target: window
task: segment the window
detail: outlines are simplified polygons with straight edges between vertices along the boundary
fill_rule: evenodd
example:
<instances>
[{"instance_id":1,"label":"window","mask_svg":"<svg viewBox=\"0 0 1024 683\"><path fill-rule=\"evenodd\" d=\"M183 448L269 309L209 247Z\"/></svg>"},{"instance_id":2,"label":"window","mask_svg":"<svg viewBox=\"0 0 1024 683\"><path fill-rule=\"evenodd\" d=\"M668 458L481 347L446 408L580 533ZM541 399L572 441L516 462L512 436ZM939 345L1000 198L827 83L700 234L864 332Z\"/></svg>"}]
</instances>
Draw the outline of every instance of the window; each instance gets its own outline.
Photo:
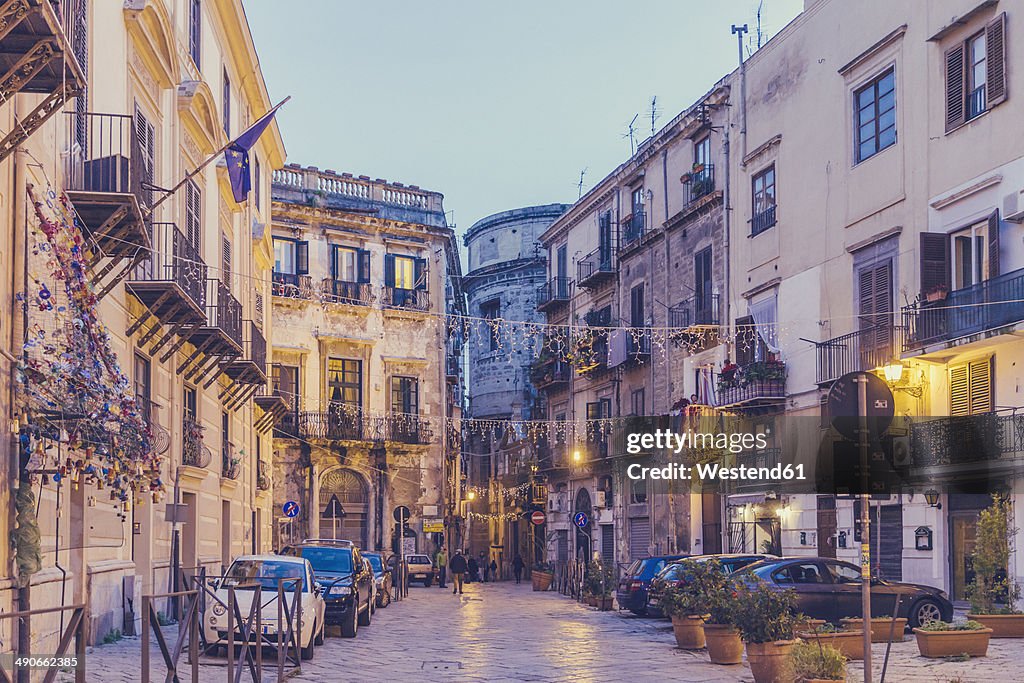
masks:
<instances>
[{"instance_id":1,"label":"window","mask_svg":"<svg viewBox=\"0 0 1024 683\"><path fill-rule=\"evenodd\" d=\"M708 135L694 144L694 167L699 167L705 165L710 164L711 160L710 145L710 137Z\"/></svg>"},{"instance_id":2,"label":"window","mask_svg":"<svg viewBox=\"0 0 1024 683\"><path fill-rule=\"evenodd\" d=\"M953 289L962 289L981 282L988 279L988 222L984 221L957 232L951 234L952 280Z\"/></svg>"},{"instance_id":3,"label":"window","mask_svg":"<svg viewBox=\"0 0 1024 683\"><path fill-rule=\"evenodd\" d=\"M227 411L222 411L222 461L224 465L225 471L227 470L232 448L231 449L230 432L230 417Z\"/></svg>"},{"instance_id":4,"label":"window","mask_svg":"<svg viewBox=\"0 0 1024 683\"><path fill-rule=\"evenodd\" d=\"M156 151L157 145L155 129L140 107L136 104L135 113L135 131L142 168L141 178L143 202L148 206L152 205L152 186L158 182L157 171L158 167ZM130 191L126 186L120 191Z\"/></svg>"},{"instance_id":5,"label":"window","mask_svg":"<svg viewBox=\"0 0 1024 683\"><path fill-rule=\"evenodd\" d=\"M189 53L197 69L201 66L200 58L201 50L201 0L190 0L189 7Z\"/></svg>"},{"instance_id":6,"label":"window","mask_svg":"<svg viewBox=\"0 0 1024 683\"><path fill-rule=\"evenodd\" d=\"M830 579L825 576L821 568L815 563L798 564L791 565L776 572L773 577L778 584L819 584L830 583Z\"/></svg>"},{"instance_id":7,"label":"window","mask_svg":"<svg viewBox=\"0 0 1024 683\"><path fill-rule=\"evenodd\" d=\"M391 412L394 414L401 414L418 415L418 379L414 377L394 376L391 381Z\"/></svg>"},{"instance_id":8,"label":"window","mask_svg":"<svg viewBox=\"0 0 1024 683\"><path fill-rule=\"evenodd\" d=\"M586 418L588 421L593 420L599 420L612 417L611 399L607 398L603 398L596 401L586 403ZM599 457L606 457L608 453L608 440L607 433L600 430L596 425L601 423L593 423L593 426L588 428L587 441L596 446L595 456Z\"/></svg>"},{"instance_id":9,"label":"window","mask_svg":"<svg viewBox=\"0 0 1024 683\"><path fill-rule=\"evenodd\" d=\"M327 373L328 377L328 400L333 403L341 403L357 406L361 405L362 369L362 360L331 358L328 361Z\"/></svg>"},{"instance_id":10,"label":"window","mask_svg":"<svg viewBox=\"0 0 1024 683\"><path fill-rule=\"evenodd\" d=\"M386 285L393 288L406 290L421 289L426 289L426 260L402 255L386 254Z\"/></svg>"},{"instance_id":11,"label":"window","mask_svg":"<svg viewBox=\"0 0 1024 683\"><path fill-rule=\"evenodd\" d=\"M630 504L644 504L647 500L647 481L644 479L632 479L630 487Z\"/></svg>"},{"instance_id":12,"label":"window","mask_svg":"<svg viewBox=\"0 0 1024 683\"><path fill-rule=\"evenodd\" d=\"M223 88L222 103L223 125L225 134L230 138L231 134L231 84L229 76L226 69L223 71Z\"/></svg>"},{"instance_id":13,"label":"window","mask_svg":"<svg viewBox=\"0 0 1024 683\"><path fill-rule=\"evenodd\" d=\"M261 165L258 157L254 155L253 158L253 175L252 184L254 192L256 211L261 211Z\"/></svg>"},{"instance_id":14,"label":"window","mask_svg":"<svg viewBox=\"0 0 1024 683\"><path fill-rule=\"evenodd\" d=\"M632 213L635 215L643 213L644 207L644 189L642 185L633 189L631 193L631 201Z\"/></svg>"},{"instance_id":15,"label":"window","mask_svg":"<svg viewBox=\"0 0 1024 683\"><path fill-rule=\"evenodd\" d=\"M196 389L185 385L183 393L183 415L186 421L197 421L197 398Z\"/></svg>"},{"instance_id":16,"label":"window","mask_svg":"<svg viewBox=\"0 0 1024 683\"><path fill-rule=\"evenodd\" d=\"M567 278L568 272L567 245L563 244L558 247L556 251L556 277L562 279Z\"/></svg>"},{"instance_id":17,"label":"window","mask_svg":"<svg viewBox=\"0 0 1024 683\"><path fill-rule=\"evenodd\" d=\"M854 93L856 123L855 146L855 159L857 163L865 160L896 142L895 70L891 68Z\"/></svg>"},{"instance_id":18,"label":"window","mask_svg":"<svg viewBox=\"0 0 1024 683\"><path fill-rule=\"evenodd\" d=\"M494 299L480 304L480 317L488 321L498 320L501 314L501 308L500 299ZM489 350L494 351L498 350L500 343L500 330L494 325L489 324Z\"/></svg>"},{"instance_id":19,"label":"window","mask_svg":"<svg viewBox=\"0 0 1024 683\"><path fill-rule=\"evenodd\" d=\"M1006 57L1006 12L997 16L980 31L947 49L944 56L946 133L949 132L1006 100L1007 96Z\"/></svg>"},{"instance_id":20,"label":"window","mask_svg":"<svg viewBox=\"0 0 1024 683\"><path fill-rule=\"evenodd\" d=\"M635 390L631 392L631 407L632 415L638 416L642 416L646 414L645 407L645 389L641 388L642 389Z\"/></svg>"},{"instance_id":21,"label":"window","mask_svg":"<svg viewBox=\"0 0 1024 683\"><path fill-rule=\"evenodd\" d=\"M284 274L296 274L296 262L295 258L296 242L292 240L274 238L273 242L274 244L274 255L275 259L274 272Z\"/></svg>"},{"instance_id":22,"label":"window","mask_svg":"<svg viewBox=\"0 0 1024 683\"><path fill-rule=\"evenodd\" d=\"M694 314L692 322L699 325L715 324L715 308L713 304L712 265L712 248L709 246L696 253L694 259Z\"/></svg>"},{"instance_id":23,"label":"window","mask_svg":"<svg viewBox=\"0 0 1024 683\"><path fill-rule=\"evenodd\" d=\"M202 198L199 186L193 180L188 180L185 185L185 232L187 240L198 249L200 245L201 237Z\"/></svg>"},{"instance_id":24,"label":"window","mask_svg":"<svg viewBox=\"0 0 1024 683\"><path fill-rule=\"evenodd\" d=\"M221 238L222 265L221 280L230 290L232 281L232 244L227 234L222 233Z\"/></svg>"},{"instance_id":25,"label":"window","mask_svg":"<svg viewBox=\"0 0 1024 683\"><path fill-rule=\"evenodd\" d=\"M299 367L279 364L274 364L272 371L273 390L276 395L280 396L291 406L292 410L297 410L299 405Z\"/></svg>"},{"instance_id":26,"label":"window","mask_svg":"<svg viewBox=\"0 0 1024 683\"><path fill-rule=\"evenodd\" d=\"M992 381L992 359L988 358L950 367L949 372L950 400L950 406L949 415L954 416L972 415L991 412L993 408Z\"/></svg>"},{"instance_id":27,"label":"window","mask_svg":"<svg viewBox=\"0 0 1024 683\"><path fill-rule=\"evenodd\" d=\"M752 219L751 234L756 235L776 225L776 188L775 167L773 165L753 176L752 185L753 215Z\"/></svg>"},{"instance_id":28,"label":"window","mask_svg":"<svg viewBox=\"0 0 1024 683\"><path fill-rule=\"evenodd\" d=\"M149 359L140 354L136 354L134 366L134 390L137 407L147 420L152 420L151 409L151 363Z\"/></svg>"},{"instance_id":29,"label":"window","mask_svg":"<svg viewBox=\"0 0 1024 683\"><path fill-rule=\"evenodd\" d=\"M334 246L334 258L333 271L335 279L346 282L355 282L359 281L359 250L350 247Z\"/></svg>"},{"instance_id":30,"label":"window","mask_svg":"<svg viewBox=\"0 0 1024 683\"><path fill-rule=\"evenodd\" d=\"M993 278L1000 274L1000 215L997 209L984 220L961 229L951 234L933 233L921 233L919 254L920 264L921 294L928 294L935 291L967 288Z\"/></svg>"},{"instance_id":31,"label":"window","mask_svg":"<svg viewBox=\"0 0 1024 683\"><path fill-rule=\"evenodd\" d=\"M861 573L857 568L845 565L834 563L827 563L826 566L830 572L834 583L839 584L859 584L861 581Z\"/></svg>"},{"instance_id":32,"label":"window","mask_svg":"<svg viewBox=\"0 0 1024 683\"><path fill-rule=\"evenodd\" d=\"M634 328L640 328L644 327L645 312L644 289L644 283L640 283L632 287L630 294L630 326Z\"/></svg>"},{"instance_id":33,"label":"window","mask_svg":"<svg viewBox=\"0 0 1024 683\"><path fill-rule=\"evenodd\" d=\"M859 344L862 353L871 350L880 350L888 348L892 341L893 293L892 260L882 262L863 267L857 272L857 288L859 319L859 326L863 334Z\"/></svg>"}]
</instances>

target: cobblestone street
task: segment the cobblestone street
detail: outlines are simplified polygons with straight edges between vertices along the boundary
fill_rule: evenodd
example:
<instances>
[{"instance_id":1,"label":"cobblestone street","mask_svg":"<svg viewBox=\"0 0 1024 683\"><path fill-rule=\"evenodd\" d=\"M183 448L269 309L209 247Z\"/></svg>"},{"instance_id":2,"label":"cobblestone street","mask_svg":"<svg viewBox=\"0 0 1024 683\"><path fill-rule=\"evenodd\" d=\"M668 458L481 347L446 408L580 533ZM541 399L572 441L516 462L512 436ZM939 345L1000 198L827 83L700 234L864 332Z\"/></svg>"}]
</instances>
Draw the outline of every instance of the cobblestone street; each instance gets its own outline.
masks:
<instances>
[{"instance_id":1,"label":"cobblestone street","mask_svg":"<svg viewBox=\"0 0 1024 683\"><path fill-rule=\"evenodd\" d=\"M303 662L301 674L289 680L316 683L351 681L569 681L577 682L663 680L717 682L753 681L746 666L723 667L710 664L703 652L692 653L677 649L668 621L637 618L614 612L598 612L553 593L533 593L528 583L469 584L464 595L455 597L447 589L412 587L409 598L377 612L370 627L362 628L354 641L330 636L311 662ZM921 683L1024 681L1024 643L1016 640L992 640L987 658L964 661L927 660L918 656L913 638L895 645L885 680ZM139 680L139 640L132 638L91 649L87 655L89 682L134 683ZM203 682L227 680L223 657L204 660L200 677ZM880 675L884 646L876 646L875 679ZM851 663L847 680L860 681L862 668ZM162 680L164 669L154 664L153 680Z\"/></svg>"}]
</instances>

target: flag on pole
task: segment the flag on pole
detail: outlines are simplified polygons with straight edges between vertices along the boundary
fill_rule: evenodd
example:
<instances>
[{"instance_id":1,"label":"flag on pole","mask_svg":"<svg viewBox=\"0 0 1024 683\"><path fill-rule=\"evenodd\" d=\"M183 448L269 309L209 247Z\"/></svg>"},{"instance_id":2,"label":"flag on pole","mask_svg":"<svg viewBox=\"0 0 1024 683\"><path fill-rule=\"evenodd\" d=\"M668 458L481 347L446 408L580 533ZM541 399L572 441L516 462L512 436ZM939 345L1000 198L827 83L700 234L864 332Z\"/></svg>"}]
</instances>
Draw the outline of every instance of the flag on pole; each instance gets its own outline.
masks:
<instances>
[{"instance_id":1,"label":"flag on pole","mask_svg":"<svg viewBox=\"0 0 1024 683\"><path fill-rule=\"evenodd\" d=\"M245 202L251 189L251 171L249 159L249 150L254 146L271 122L278 109L290 99L288 96L244 131L233 141L229 144L225 151L225 160L227 165L229 178L235 203Z\"/></svg>"}]
</instances>

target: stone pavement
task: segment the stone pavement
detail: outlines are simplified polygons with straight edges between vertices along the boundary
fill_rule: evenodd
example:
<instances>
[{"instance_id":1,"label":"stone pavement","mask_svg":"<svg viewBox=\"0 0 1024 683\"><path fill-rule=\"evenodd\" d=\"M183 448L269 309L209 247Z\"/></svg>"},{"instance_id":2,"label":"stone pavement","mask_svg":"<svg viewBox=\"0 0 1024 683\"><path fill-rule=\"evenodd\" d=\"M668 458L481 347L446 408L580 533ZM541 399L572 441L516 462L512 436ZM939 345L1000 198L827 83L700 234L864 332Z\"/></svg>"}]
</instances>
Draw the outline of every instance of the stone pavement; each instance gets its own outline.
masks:
<instances>
[{"instance_id":1,"label":"stone pavement","mask_svg":"<svg viewBox=\"0 0 1024 683\"><path fill-rule=\"evenodd\" d=\"M522 681L553 682L658 681L752 682L748 667L710 665L705 654L677 650L669 623L587 608L555 593L534 593L526 582L519 586L507 583L468 584L464 595L454 597L448 589L412 587L408 598L376 613L371 626L362 628L354 641L330 636L311 662L303 662L301 673L290 681L326 683L356 681L425 682L440 681ZM962 662L920 659L912 637L906 643L894 644L886 680L895 682L960 683L1024 681L1024 641L992 640L988 657ZM131 637L114 644L91 648L87 655L88 681L107 683L139 682L139 640ZM218 665L202 665L200 679L204 682L219 683L228 679L222 656ZM862 668L851 663L848 681L862 681ZM876 647L875 680L879 676L884 648ZM164 669L153 665L154 680L163 680Z\"/></svg>"}]
</instances>

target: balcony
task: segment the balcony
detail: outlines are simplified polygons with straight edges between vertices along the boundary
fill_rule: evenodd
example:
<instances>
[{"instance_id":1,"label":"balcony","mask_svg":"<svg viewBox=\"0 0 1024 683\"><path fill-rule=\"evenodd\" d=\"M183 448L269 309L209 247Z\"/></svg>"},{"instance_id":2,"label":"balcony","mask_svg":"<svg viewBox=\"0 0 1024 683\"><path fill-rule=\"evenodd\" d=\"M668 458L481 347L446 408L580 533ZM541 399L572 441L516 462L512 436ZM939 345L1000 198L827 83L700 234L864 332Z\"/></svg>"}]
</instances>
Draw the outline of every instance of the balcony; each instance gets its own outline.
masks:
<instances>
[{"instance_id":1,"label":"balcony","mask_svg":"<svg viewBox=\"0 0 1024 683\"><path fill-rule=\"evenodd\" d=\"M716 334L720 325L720 300L718 294L696 294L668 309L668 324L671 329L670 336L677 341L697 339L703 339L712 334Z\"/></svg>"},{"instance_id":2,"label":"balcony","mask_svg":"<svg viewBox=\"0 0 1024 683\"><path fill-rule=\"evenodd\" d=\"M626 353L624 365L647 363L650 359L651 353L651 330L643 327L642 331L636 334L632 332L626 332Z\"/></svg>"},{"instance_id":3,"label":"balcony","mask_svg":"<svg viewBox=\"0 0 1024 683\"><path fill-rule=\"evenodd\" d=\"M944 417L915 422L911 427L911 479L920 478L928 483L943 481L951 483L963 483L994 477L1005 480L1008 473L1019 474L1020 461L1024 456L1024 415L1011 410L963 416Z\"/></svg>"},{"instance_id":4,"label":"balcony","mask_svg":"<svg viewBox=\"0 0 1024 683\"><path fill-rule=\"evenodd\" d=\"M969 287L949 292L944 299L917 302L902 309L903 324L906 329L903 347L904 352L922 351L927 347L948 343L974 336L991 336L998 330L1024 322L1024 268L989 279Z\"/></svg>"},{"instance_id":5,"label":"balcony","mask_svg":"<svg viewBox=\"0 0 1024 683\"><path fill-rule=\"evenodd\" d=\"M204 444L203 435L203 427L192 418L186 416L183 420L182 461L183 465L199 468L207 468L212 461L213 455L210 449Z\"/></svg>"},{"instance_id":6,"label":"balcony","mask_svg":"<svg viewBox=\"0 0 1024 683\"><path fill-rule=\"evenodd\" d=\"M428 422L413 416L401 415L403 416L390 416L388 430L389 440L397 443L426 445L430 444L433 435Z\"/></svg>"},{"instance_id":7,"label":"balcony","mask_svg":"<svg viewBox=\"0 0 1024 683\"><path fill-rule=\"evenodd\" d=\"M644 236L647 229L646 213L641 209L634 212L624 217L620 222L620 230L622 237L622 248L631 247L640 242Z\"/></svg>"},{"instance_id":8,"label":"balcony","mask_svg":"<svg viewBox=\"0 0 1024 683\"><path fill-rule=\"evenodd\" d=\"M173 223L152 223L151 255L134 268L126 284L126 290L147 309L127 330L127 335L131 336L151 323L148 329L137 342L140 347L154 340L150 353L154 354L173 339L177 339L159 359L164 363L190 338L192 333L206 322L206 284L207 267L202 261L196 248Z\"/></svg>"},{"instance_id":9,"label":"balcony","mask_svg":"<svg viewBox=\"0 0 1024 683\"><path fill-rule=\"evenodd\" d=\"M446 377L449 382L459 382L462 377L462 368L461 357L449 355L446 359Z\"/></svg>"},{"instance_id":10,"label":"balcony","mask_svg":"<svg viewBox=\"0 0 1024 683\"><path fill-rule=\"evenodd\" d=\"M272 480L269 471L270 469L261 458L257 462L257 472L256 485L258 491L270 491L272 484Z\"/></svg>"},{"instance_id":11,"label":"balcony","mask_svg":"<svg viewBox=\"0 0 1024 683\"><path fill-rule=\"evenodd\" d=\"M543 312L555 309L569 302L572 282L566 277L555 277L538 288L537 293L537 310Z\"/></svg>"},{"instance_id":12,"label":"balcony","mask_svg":"<svg viewBox=\"0 0 1024 683\"><path fill-rule=\"evenodd\" d=\"M77 96L84 90L86 80L82 67L75 57L77 45L75 41L84 39L81 17L74 14L75 4L66 2L59 16L60 5L48 0L5 0L0 5L0 75L0 102L6 102L19 93L45 95L32 111L20 117L19 124L12 127L0 142L0 161L6 158L38 129L71 98Z\"/></svg>"},{"instance_id":13,"label":"balcony","mask_svg":"<svg viewBox=\"0 0 1024 683\"><path fill-rule=\"evenodd\" d=\"M610 245L594 250L577 264L578 274L576 282L581 287L589 289L597 288L604 283L615 279L616 274L614 254L614 249Z\"/></svg>"},{"instance_id":14,"label":"balcony","mask_svg":"<svg viewBox=\"0 0 1024 683\"><path fill-rule=\"evenodd\" d=\"M258 431L263 432L279 423L291 409L291 403L278 390L270 388L268 384L257 386L255 394L253 398L256 405L263 412L254 420L254 426Z\"/></svg>"},{"instance_id":15,"label":"balcony","mask_svg":"<svg viewBox=\"0 0 1024 683\"><path fill-rule=\"evenodd\" d=\"M242 327L242 354L222 366L221 370L230 381L221 393L220 398L226 409L233 410L243 404L254 395L258 387L263 386L267 383L267 355L265 338L254 321L245 320Z\"/></svg>"},{"instance_id":16,"label":"balcony","mask_svg":"<svg viewBox=\"0 0 1024 683\"><path fill-rule=\"evenodd\" d=\"M561 360L550 359L531 370L531 381L536 389L540 391L553 391L565 388L571 380L571 369L569 365Z\"/></svg>"},{"instance_id":17,"label":"balcony","mask_svg":"<svg viewBox=\"0 0 1024 683\"><path fill-rule=\"evenodd\" d=\"M291 404L286 404L286 408L280 416L274 423L274 438L295 439L302 437L301 426L303 422L302 416L307 413L301 413Z\"/></svg>"},{"instance_id":18,"label":"balcony","mask_svg":"<svg viewBox=\"0 0 1024 683\"><path fill-rule=\"evenodd\" d=\"M373 440L376 430L372 419L365 425L366 420L360 406L352 404L332 403L325 412L302 412L299 416L299 433L304 438L337 441L354 441Z\"/></svg>"},{"instance_id":19,"label":"balcony","mask_svg":"<svg viewBox=\"0 0 1024 683\"><path fill-rule=\"evenodd\" d=\"M751 236L755 236L767 230L776 225L777 217L777 205L773 204L771 206L753 215L751 221Z\"/></svg>"},{"instance_id":20,"label":"balcony","mask_svg":"<svg viewBox=\"0 0 1024 683\"><path fill-rule=\"evenodd\" d=\"M136 262L151 247L150 236L145 223L145 213L152 201L151 192L145 183L151 182L136 135L134 118L130 115L69 112L65 116L66 139L72 151L65 156L65 191L77 217L90 251L88 266L93 273L92 282L101 297L125 277Z\"/></svg>"},{"instance_id":21,"label":"balcony","mask_svg":"<svg viewBox=\"0 0 1024 683\"><path fill-rule=\"evenodd\" d=\"M786 398L785 381L786 368L783 362L775 360L752 362L730 374L719 374L716 378L717 394L714 404L716 408L759 411L763 409L779 409L783 407Z\"/></svg>"},{"instance_id":22,"label":"balcony","mask_svg":"<svg viewBox=\"0 0 1024 683\"><path fill-rule=\"evenodd\" d=\"M768 448L742 452L736 455L735 467L744 466L748 468L771 468L779 464L781 460L781 448ZM764 479L752 479L735 479L734 486L730 488L736 492L752 491L760 493L764 492L766 484Z\"/></svg>"},{"instance_id":23,"label":"balcony","mask_svg":"<svg viewBox=\"0 0 1024 683\"><path fill-rule=\"evenodd\" d=\"M272 276L272 296L279 297L306 300L312 300L317 298L310 276L285 273L274 272Z\"/></svg>"},{"instance_id":24,"label":"balcony","mask_svg":"<svg viewBox=\"0 0 1024 683\"><path fill-rule=\"evenodd\" d=\"M382 289L382 302L385 308L424 312L430 309L429 293L425 290L415 289L408 289L385 286Z\"/></svg>"},{"instance_id":25,"label":"balcony","mask_svg":"<svg viewBox=\"0 0 1024 683\"><path fill-rule=\"evenodd\" d=\"M192 354L179 365L177 372L184 375L184 380L199 382L213 373L218 367L235 361L242 354L242 330L241 305L231 293L227 285L216 279L207 279L206 284L206 323L191 334L189 341L194 347ZM203 387L207 388L216 379L217 375L213 374Z\"/></svg>"},{"instance_id":26,"label":"balcony","mask_svg":"<svg viewBox=\"0 0 1024 683\"><path fill-rule=\"evenodd\" d=\"M371 284L344 281L326 277L322 282L322 289L324 300L330 303L363 306L368 306L374 303Z\"/></svg>"},{"instance_id":27,"label":"balcony","mask_svg":"<svg viewBox=\"0 0 1024 683\"><path fill-rule=\"evenodd\" d=\"M242 468L240 459L236 454L233 444L225 442L222 446L222 464L221 475L222 479L235 480L239 478Z\"/></svg>"},{"instance_id":28,"label":"balcony","mask_svg":"<svg viewBox=\"0 0 1024 683\"><path fill-rule=\"evenodd\" d=\"M887 325L857 331L816 344L816 378L819 385L829 384L839 378L851 372L870 371L886 365L896 358L902 346L903 327Z\"/></svg>"},{"instance_id":29,"label":"balcony","mask_svg":"<svg viewBox=\"0 0 1024 683\"><path fill-rule=\"evenodd\" d=\"M700 164L695 166L693 171L689 173L684 181L686 189L686 204L690 205L707 196L711 195L715 189L715 177L713 164Z\"/></svg>"}]
</instances>

